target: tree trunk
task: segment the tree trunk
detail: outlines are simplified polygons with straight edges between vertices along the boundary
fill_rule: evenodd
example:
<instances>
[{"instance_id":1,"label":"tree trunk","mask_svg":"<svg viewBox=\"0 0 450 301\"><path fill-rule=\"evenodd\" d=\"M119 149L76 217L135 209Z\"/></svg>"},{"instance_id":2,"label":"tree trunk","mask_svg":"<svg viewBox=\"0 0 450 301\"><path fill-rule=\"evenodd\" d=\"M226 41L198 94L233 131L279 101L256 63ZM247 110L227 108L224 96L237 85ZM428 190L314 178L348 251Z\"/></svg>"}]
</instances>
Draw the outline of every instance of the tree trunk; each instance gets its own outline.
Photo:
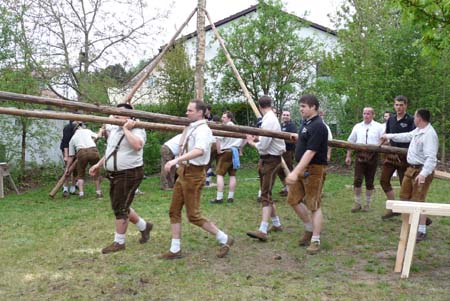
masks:
<instances>
[{"instance_id":1,"label":"tree trunk","mask_svg":"<svg viewBox=\"0 0 450 301\"><path fill-rule=\"evenodd\" d=\"M22 127L21 140L21 157L20 168L21 172L20 179L22 179L25 173L26 159L26 145L27 127L27 123L25 119L27 119L22 117L21 119L20 117Z\"/></svg>"},{"instance_id":2,"label":"tree trunk","mask_svg":"<svg viewBox=\"0 0 450 301\"><path fill-rule=\"evenodd\" d=\"M196 98L202 100L204 99L204 77L205 55L205 18L206 0L198 0L197 21L197 42L196 63L195 80L195 84Z\"/></svg>"}]
</instances>

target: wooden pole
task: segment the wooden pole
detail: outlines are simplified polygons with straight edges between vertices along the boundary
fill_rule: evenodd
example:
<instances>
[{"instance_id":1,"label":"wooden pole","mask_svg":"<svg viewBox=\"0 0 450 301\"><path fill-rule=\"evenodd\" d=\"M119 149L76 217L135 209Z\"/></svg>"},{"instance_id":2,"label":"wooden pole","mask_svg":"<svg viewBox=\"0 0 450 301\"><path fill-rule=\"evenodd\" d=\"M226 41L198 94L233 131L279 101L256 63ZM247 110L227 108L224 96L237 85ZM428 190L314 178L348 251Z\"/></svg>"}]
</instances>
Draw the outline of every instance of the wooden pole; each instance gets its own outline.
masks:
<instances>
[{"instance_id":1,"label":"wooden pole","mask_svg":"<svg viewBox=\"0 0 450 301\"><path fill-rule=\"evenodd\" d=\"M63 176L60 178L55 186L51 191L49 194L50 197L54 198L54 197L59 190L63 185L67 177L68 177L65 172L64 172ZM72 163L69 168L69 176L70 176L75 168L77 163L77 159L75 158L76 159L72 161Z\"/></svg>"},{"instance_id":2,"label":"wooden pole","mask_svg":"<svg viewBox=\"0 0 450 301\"><path fill-rule=\"evenodd\" d=\"M154 70L158 65L167 51L172 47L176 39L189 22L197 10L197 8L195 8L191 13L189 16L181 26L176 32L169 42L153 61L151 62L150 66L146 72L138 81L132 88L124 100L124 102L129 103L131 103L131 100L137 91L148 78L152 73Z\"/></svg>"},{"instance_id":3,"label":"wooden pole","mask_svg":"<svg viewBox=\"0 0 450 301\"><path fill-rule=\"evenodd\" d=\"M186 118L167 115L137 110L131 110L101 105L90 104L81 102L69 101L58 99L19 94L8 92L0 92L0 99L16 101L28 103L67 108L73 110L79 110L87 112L135 117L141 119L149 120L154 122L178 125L189 125L190 121ZM296 134L283 132L276 132L245 126L229 126L214 122L209 122L208 124L211 129L255 135L273 137L295 142L296 138Z\"/></svg>"},{"instance_id":4,"label":"wooden pole","mask_svg":"<svg viewBox=\"0 0 450 301\"><path fill-rule=\"evenodd\" d=\"M186 118L148 112L137 110L130 110L121 108L70 101L58 99L48 98L34 96L0 91L0 99L30 103L68 108L69 109L113 115L127 116L150 120L168 125L178 125L185 126L191 122ZM209 121L208 125L214 131L222 131L222 134L214 134L218 136L242 138L245 139L245 134L278 138L288 141L293 142L297 141L297 134L285 132L276 132L245 126L229 126ZM350 149L358 151L367 151L405 155L408 151L404 148L401 148L383 145L358 144L340 140L332 140L328 142L329 146ZM87 115L73 114L58 112L58 116L72 116L69 118L52 118L59 119L89 121L86 117L96 117L91 115ZM240 137L234 136L225 136L227 132L241 133ZM102 117L101 121L92 120L92 122L105 123L110 119ZM163 131L168 129L158 129L159 123L153 123L156 128L148 128ZM178 129L173 128L168 131L178 132ZM3 114L15 115L17 114L10 114L5 111ZM37 118L42 116L33 116ZM4 107L0 109L8 109ZM80 118L80 116L88 116Z\"/></svg>"},{"instance_id":5,"label":"wooden pole","mask_svg":"<svg viewBox=\"0 0 450 301\"><path fill-rule=\"evenodd\" d=\"M232 69L234 74L238 81L253 111L257 118L259 118L262 116L258 108L252 98L246 86L235 65L231 57L231 56L226 47L223 40L214 24L208 12L205 11L207 17L211 25L211 27L223 50L226 57L228 63ZM286 176L291 172L287 166L286 162L285 162L284 158L281 158L281 166Z\"/></svg>"},{"instance_id":6,"label":"wooden pole","mask_svg":"<svg viewBox=\"0 0 450 301\"><path fill-rule=\"evenodd\" d=\"M197 15L197 40L196 61L195 80L195 84L196 98L203 101L204 99L204 77L205 55L205 16L206 0L198 0Z\"/></svg>"},{"instance_id":7,"label":"wooden pole","mask_svg":"<svg viewBox=\"0 0 450 301\"><path fill-rule=\"evenodd\" d=\"M258 118L262 116L258 108L254 102L247 88L236 67L231 57L231 56L226 47L223 40L214 24L208 12L205 9L205 13L210 23L212 29L222 48L226 57L228 63L232 69L232 70L240 85L243 92L256 116Z\"/></svg>"},{"instance_id":8,"label":"wooden pole","mask_svg":"<svg viewBox=\"0 0 450 301\"><path fill-rule=\"evenodd\" d=\"M0 114L20 116L31 117L45 119L70 120L86 122L90 122L104 124L110 124L122 126L126 121L120 119L80 114L66 113L50 111L26 110L2 107L0 107ZM151 130L175 132L182 132L185 126L179 125L163 124L139 121L136 123L136 127ZM240 133L217 130L211 130L215 136L231 137L245 139L246 137L245 133Z\"/></svg>"}]
</instances>

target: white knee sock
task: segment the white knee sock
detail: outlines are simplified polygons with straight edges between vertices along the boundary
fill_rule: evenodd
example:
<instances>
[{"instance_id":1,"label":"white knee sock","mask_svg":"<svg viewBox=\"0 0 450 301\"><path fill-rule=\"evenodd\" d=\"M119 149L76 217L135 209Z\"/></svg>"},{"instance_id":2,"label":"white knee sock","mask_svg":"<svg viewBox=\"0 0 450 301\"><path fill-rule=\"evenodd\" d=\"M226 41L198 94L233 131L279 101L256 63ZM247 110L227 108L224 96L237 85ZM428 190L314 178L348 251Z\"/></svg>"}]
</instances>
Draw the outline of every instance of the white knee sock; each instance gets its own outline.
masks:
<instances>
[{"instance_id":1,"label":"white knee sock","mask_svg":"<svg viewBox=\"0 0 450 301\"><path fill-rule=\"evenodd\" d=\"M269 222L261 222L259 229L259 231L264 233L267 234L269 224L267 223Z\"/></svg>"},{"instance_id":2,"label":"white knee sock","mask_svg":"<svg viewBox=\"0 0 450 301\"><path fill-rule=\"evenodd\" d=\"M226 244L228 240L228 235L223 232L220 229L216 234L216 238L220 244Z\"/></svg>"},{"instance_id":3,"label":"white knee sock","mask_svg":"<svg viewBox=\"0 0 450 301\"><path fill-rule=\"evenodd\" d=\"M116 232L115 234L114 241L115 242L119 244L125 244L125 234L120 234Z\"/></svg>"},{"instance_id":4,"label":"white knee sock","mask_svg":"<svg viewBox=\"0 0 450 301\"><path fill-rule=\"evenodd\" d=\"M180 239L172 239L171 242L170 252L175 253L179 252L181 249L181 243Z\"/></svg>"},{"instance_id":5,"label":"white knee sock","mask_svg":"<svg viewBox=\"0 0 450 301\"><path fill-rule=\"evenodd\" d=\"M144 219L140 218L139 218L138 222L135 224L136 226L139 230L140 231L144 231L146 228L146 221Z\"/></svg>"}]
</instances>

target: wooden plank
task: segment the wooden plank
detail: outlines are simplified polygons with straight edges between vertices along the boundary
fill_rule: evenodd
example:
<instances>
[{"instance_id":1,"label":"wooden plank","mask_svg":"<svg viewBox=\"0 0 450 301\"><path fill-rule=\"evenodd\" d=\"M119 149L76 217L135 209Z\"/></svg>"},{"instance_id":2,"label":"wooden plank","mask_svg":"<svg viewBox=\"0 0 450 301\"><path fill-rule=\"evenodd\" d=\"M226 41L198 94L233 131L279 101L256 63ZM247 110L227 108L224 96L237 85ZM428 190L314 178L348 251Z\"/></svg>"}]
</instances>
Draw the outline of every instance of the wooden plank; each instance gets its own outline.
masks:
<instances>
[{"instance_id":1,"label":"wooden plank","mask_svg":"<svg viewBox=\"0 0 450 301\"><path fill-rule=\"evenodd\" d=\"M404 261L402 271L401 278L408 278L413 256L416 240L417 231L419 223L420 216L420 212L416 211L410 216L411 220L411 225L409 231L408 239L407 244Z\"/></svg>"},{"instance_id":2,"label":"wooden plank","mask_svg":"<svg viewBox=\"0 0 450 301\"><path fill-rule=\"evenodd\" d=\"M440 179L449 180L450 178L450 173L444 171L436 170L434 172L434 177Z\"/></svg>"},{"instance_id":3,"label":"wooden plank","mask_svg":"<svg viewBox=\"0 0 450 301\"><path fill-rule=\"evenodd\" d=\"M409 214L404 213L403 215L402 213L402 224L400 234L400 238L396 257L396 261L394 271L398 273L399 273L403 270L402 269L404 259L406 246L407 242L407 238L409 234Z\"/></svg>"},{"instance_id":4,"label":"wooden plank","mask_svg":"<svg viewBox=\"0 0 450 301\"><path fill-rule=\"evenodd\" d=\"M418 210L422 214L429 215L446 216L450 216L450 204L432 203L417 202L403 201L398 201L388 200L386 203L386 209L390 209L394 212L405 213L412 213Z\"/></svg>"}]
</instances>

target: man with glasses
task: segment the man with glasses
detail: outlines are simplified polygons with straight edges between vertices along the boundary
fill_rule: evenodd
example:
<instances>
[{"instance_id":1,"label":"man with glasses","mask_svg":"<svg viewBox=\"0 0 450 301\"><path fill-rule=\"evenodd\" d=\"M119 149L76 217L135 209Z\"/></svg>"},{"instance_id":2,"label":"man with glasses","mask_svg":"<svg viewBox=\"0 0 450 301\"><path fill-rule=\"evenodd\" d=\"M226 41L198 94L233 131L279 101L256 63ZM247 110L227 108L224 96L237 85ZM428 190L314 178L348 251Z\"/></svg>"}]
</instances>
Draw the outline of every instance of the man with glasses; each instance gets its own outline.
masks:
<instances>
[{"instance_id":1,"label":"man with glasses","mask_svg":"<svg viewBox=\"0 0 450 301\"><path fill-rule=\"evenodd\" d=\"M357 151L356 155L354 171L354 206L350 211L354 213L360 211L369 211L373 192L374 190L374 180L378 163L378 153L365 151ZM353 143L368 144L379 144L381 136L384 134L384 129L383 125L373 120L374 118L374 109L370 107L363 108L363 121L354 126L350 135L348 141ZM366 203L363 209L361 204L362 184L363 178L365 179L366 191ZM351 158L352 150L348 149L345 161L347 165L350 165L352 160Z\"/></svg>"}]
</instances>

